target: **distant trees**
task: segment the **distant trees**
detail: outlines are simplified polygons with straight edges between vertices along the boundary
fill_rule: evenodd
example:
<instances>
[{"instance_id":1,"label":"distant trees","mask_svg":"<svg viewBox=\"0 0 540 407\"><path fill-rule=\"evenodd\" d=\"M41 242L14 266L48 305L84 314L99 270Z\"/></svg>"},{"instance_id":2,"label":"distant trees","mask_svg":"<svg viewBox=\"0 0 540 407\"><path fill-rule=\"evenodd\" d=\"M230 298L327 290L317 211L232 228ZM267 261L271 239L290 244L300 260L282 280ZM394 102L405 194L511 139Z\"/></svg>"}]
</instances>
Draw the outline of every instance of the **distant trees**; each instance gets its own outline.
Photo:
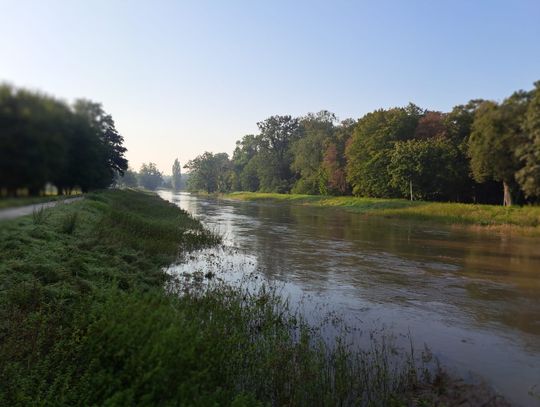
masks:
<instances>
[{"instance_id":1,"label":"distant trees","mask_svg":"<svg viewBox=\"0 0 540 407\"><path fill-rule=\"evenodd\" d=\"M214 154L206 151L205 153L188 162L183 168L190 169L190 175L188 183L188 189L198 191L204 191L211 193L218 191L221 192L226 192L231 190L233 181L233 176L232 165L227 154L223 153Z\"/></svg>"},{"instance_id":2,"label":"distant trees","mask_svg":"<svg viewBox=\"0 0 540 407\"><path fill-rule=\"evenodd\" d=\"M235 190L273 192L344 195L349 194L371 197L506 204L540 202L540 82L536 82L534 90L516 92L501 103L476 99L455 107L449 112L425 110L413 104L403 107L375 110L356 120L349 119L339 122L334 114L325 110L296 118L289 116L272 116L258 124L259 133L246 135L238 141L231 160L226 154L205 153L186 164L191 176L190 189L211 192L225 192Z\"/></svg>"},{"instance_id":3,"label":"distant trees","mask_svg":"<svg viewBox=\"0 0 540 407\"><path fill-rule=\"evenodd\" d=\"M172 168L171 184L172 188L176 191L180 190L182 185L181 172L181 167L179 162L178 159L175 159Z\"/></svg>"},{"instance_id":4,"label":"distant trees","mask_svg":"<svg viewBox=\"0 0 540 407\"><path fill-rule=\"evenodd\" d=\"M18 191L24 190L31 195L39 194L47 182L56 185L59 191L68 193L76 187L84 191L110 186L117 174L122 174L127 168L127 161L124 156L126 150L123 146L123 139L116 130L112 117L104 112L100 104L80 99L72 106L46 95L6 85L0 85L0 195L16 195Z\"/></svg>"},{"instance_id":5,"label":"distant trees","mask_svg":"<svg viewBox=\"0 0 540 407\"><path fill-rule=\"evenodd\" d=\"M131 188L136 188L138 185L138 174L134 171L133 170L128 168L124 173L123 175L119 175L116 180L116 186Z\"/></svg>"},{"instance_id":6,"label":"distant trees","mask_svg":"<svg viewBox=\"0 0 540 407\"><path fill-rule=\"evenodd\" d=\"M138 177L140 186L153 191L160 187L163 181L163 176L161 172L157 168L156 164L150 162L149 164L143 163L139 172L139 176Z\"/></svg>"}]
</instances>

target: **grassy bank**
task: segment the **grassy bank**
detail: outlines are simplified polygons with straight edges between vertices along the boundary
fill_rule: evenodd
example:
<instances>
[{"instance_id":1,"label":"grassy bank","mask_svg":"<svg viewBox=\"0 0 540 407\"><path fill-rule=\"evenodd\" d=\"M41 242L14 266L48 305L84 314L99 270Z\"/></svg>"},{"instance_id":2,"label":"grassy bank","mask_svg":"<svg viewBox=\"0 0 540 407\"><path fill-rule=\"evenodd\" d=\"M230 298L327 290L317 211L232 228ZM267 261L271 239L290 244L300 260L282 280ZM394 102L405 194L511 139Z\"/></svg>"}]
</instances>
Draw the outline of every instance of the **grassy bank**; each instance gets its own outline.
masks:
<instances>
[{"instance_id":1,"label":"grassy bank","mask_svg":"<svg viewBox=\"0 0 540 407\"><path fill-rule=\"evenodd\" d=\"M380 199L370 198L322 196L288 194L238 192L224 195L224 197L233 199L254 201L259 200L272 200L278 202L289 202L294 204L327 207L339 207L370 216L377 216L435 221L450 224L460 224L480 226L486 226L503 229L507 228L526 233L540 234L540 206L514 207L508 207L489 205L412 201L397 199Z\"/></svg>"},{"instance_id":2,"label":"grassy bank","mask_svg":"<svg viewBox=\"0 0 540 407\"><path fill-rule=\"evenodd\" d=\"M339 342L331 348L284 303L273 289L263 286L255 293L229 287L202 273L195 273L189 278L174 278L163 273L163 267L174 261L180 252L218 243L220 239L204 230L200 223L178 208L151 194L131 191L107 191L87 195L85 200L37 212L32 216L0 223L0 405L20 406L33 405L122 405L242 406L425 405L462 397L468 389L442 386L441 374L429 373L409 352L394 356L395 350L383 338L366 350L355 350Z\"/></svg>"}]
</instances>

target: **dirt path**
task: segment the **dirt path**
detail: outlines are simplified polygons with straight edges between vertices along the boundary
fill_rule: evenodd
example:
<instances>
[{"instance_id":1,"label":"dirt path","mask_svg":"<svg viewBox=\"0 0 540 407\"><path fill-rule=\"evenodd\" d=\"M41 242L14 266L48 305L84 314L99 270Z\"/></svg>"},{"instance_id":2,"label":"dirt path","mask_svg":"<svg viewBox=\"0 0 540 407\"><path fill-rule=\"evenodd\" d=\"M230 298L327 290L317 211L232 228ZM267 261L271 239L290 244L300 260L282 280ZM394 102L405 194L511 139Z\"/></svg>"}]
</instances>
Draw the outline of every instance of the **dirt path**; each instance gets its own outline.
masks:
<instances>
[{"instance_id":1,"label":"dirt path","mask_svg":"<svg viewBox=\"0 0 540 407\"><path fill-rule=\"evenodd\" d=\"M74 202L83 199L82 197L77 197L75 198L71 198L60 200L42 203L18 207L3 209L0 210L0 221L5 220L16 218L22 216L29 215L38 210L42 208L48 208L53 207L59 204L66 204Z\"/></svg>"}]
</instances>

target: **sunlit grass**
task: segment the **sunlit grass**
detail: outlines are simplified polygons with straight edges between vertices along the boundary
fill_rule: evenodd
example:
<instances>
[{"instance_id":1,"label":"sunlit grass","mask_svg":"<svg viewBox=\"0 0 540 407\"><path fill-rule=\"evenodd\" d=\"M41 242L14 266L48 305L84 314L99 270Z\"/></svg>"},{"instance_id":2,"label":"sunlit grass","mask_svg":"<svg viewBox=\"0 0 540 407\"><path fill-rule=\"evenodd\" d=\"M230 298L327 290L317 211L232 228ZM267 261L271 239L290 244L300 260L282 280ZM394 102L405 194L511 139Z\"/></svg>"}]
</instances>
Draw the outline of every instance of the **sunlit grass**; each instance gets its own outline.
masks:
<instances>
[{"instance_id":1,"label":"sunlit grass","mask_svg":"<svg viewBox=\"0 0 540 407\"><path fill-rule=\"evenodd\" d=\"M203 274L198 278L175 278L165 272L163 267L175 261L181 251L214 245L221 240L184 211L152 194L125 190L88 194L84 200L43 210L38 214L4 222L0 233L0 405L136 405L237 406L376 406L433 405L445 390L440 372L427 370L410 351L395 348L385 337L374 338L367 349L356 348L339 338L331 345L324 341L318 331L304 322L272 288L264 285L255 291L216 282L211 274ZM201 284L206 278L211 284Z\"/></svg>"},{"instance_id":2,"label":"sunlit grass","mask_svg":"<svg viewBox=\"0 0 540 407\"><path fill-rule=\"evenodd\" d=\"M305 205L329 207L341 207L370 216L380 216L396 218L403 218L434 221L452 224L462 224L482 226L515 226L514 230L518 231L523 228L522 232L534 232L540 225L540 206L508 207L489 205L412 201L397 199L383 199L352 197L343 197L263 193L238 192L224 195L227 198L243 200L269 200L282 201Z\"/></svg>"}]
</instances>

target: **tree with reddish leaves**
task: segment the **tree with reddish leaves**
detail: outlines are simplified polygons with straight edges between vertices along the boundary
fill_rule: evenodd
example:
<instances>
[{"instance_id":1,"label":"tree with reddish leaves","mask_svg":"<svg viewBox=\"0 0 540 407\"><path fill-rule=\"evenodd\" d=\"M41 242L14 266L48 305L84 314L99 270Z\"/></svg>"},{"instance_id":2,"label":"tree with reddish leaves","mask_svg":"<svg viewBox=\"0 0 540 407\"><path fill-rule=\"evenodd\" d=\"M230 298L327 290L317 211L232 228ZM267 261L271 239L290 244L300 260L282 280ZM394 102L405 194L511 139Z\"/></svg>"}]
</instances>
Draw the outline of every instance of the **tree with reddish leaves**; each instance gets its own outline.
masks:
<instances>
[{"instance_id":1,"label":"tree with reddish leaves","mask_svg":"<svg viewBox=\"0 0 540 407\"><path fill-rule=\"evenodd\" d=\"M419 119L418 124L415 130L414 139L426 140L435 137L446 137L446 130L445 119L447 115L441 112L435 111L426 111L423 116Z\"/></svg>"}]
</instances>

